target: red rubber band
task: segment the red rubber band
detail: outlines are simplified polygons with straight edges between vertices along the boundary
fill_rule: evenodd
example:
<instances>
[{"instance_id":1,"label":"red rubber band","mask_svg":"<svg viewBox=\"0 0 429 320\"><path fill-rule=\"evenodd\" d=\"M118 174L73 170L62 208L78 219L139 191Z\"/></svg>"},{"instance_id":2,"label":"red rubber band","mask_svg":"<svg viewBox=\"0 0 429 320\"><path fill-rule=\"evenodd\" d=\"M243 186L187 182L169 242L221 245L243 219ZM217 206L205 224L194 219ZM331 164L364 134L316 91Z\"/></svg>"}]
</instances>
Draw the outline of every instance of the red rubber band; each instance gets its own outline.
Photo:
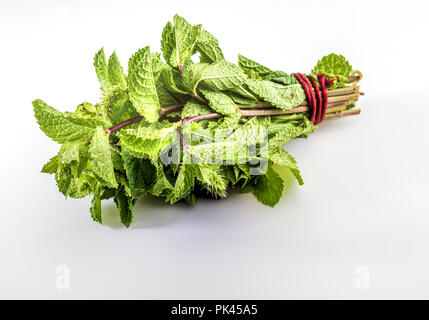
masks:
<instances>
[{"instance_id":1,"label":"red rubber band","mask_svg":"<svg viewBox=\"0 0 429 320\"><path fill-rule=\"evenodd\" d=\"M313 77L307 76L307 77L311 82L312 85L315 92L317 103L316 120L316 124L319 124L322 120L321 121L322 115L322 108L323 110L322 103L323 105L322 99L322 95L320 90L315 79Z\"/></svg>"},{"instance_id":2,"label":"red rubber band","mask_svg":"<svg viewBox=\"0 0 429 320\"><path fill-rule=\"evenodd\" d=\"M315 101L315 96L313 90L311 89L311 85L307 79L307 78L302 75L298 73L294 73L293 75L295 76L300 83L304 90L308 103L309 108L311 109L311 113L310 120L314 125L316 120L315 118L316 114L316 108L314 103Z\"/></svg>"},{"instance_id":3,"label":"red rubber band","mask_svg":"<svg viewBox=\"0 0 429 320\"><path fill-rule=\"evenodd\" d=\"M321 86L322 92L322 102L323 100L322 109L321 118L319 123L323 121L325 117L327 108L328 100L328 91L326 85L326 80L324 75L320 73L318 74L317 75L318 79Z\"/></svg>"}]
</instances>

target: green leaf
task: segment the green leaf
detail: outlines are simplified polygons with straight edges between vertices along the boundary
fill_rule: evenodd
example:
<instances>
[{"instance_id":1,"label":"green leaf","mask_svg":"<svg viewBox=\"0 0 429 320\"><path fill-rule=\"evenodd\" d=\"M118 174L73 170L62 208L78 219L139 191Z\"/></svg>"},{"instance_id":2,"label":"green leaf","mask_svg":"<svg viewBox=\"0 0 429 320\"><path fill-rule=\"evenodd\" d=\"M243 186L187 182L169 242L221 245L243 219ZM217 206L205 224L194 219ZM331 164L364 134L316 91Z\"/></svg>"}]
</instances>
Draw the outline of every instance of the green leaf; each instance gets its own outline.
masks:
<instances>
[{"instance_id":1,"label":"green leaf","mask_svg":"<svg viewBox=\"0 0 429 320\"><path fill-rule=\"evenodd\" d=\"M246 83L251 91L265 101L269 102L275 106L283 110L288 110L293 108L301 104L306 99L305 93L300 84L286 86L275 83L270 81L264 80L258 80L248 79Z\"/></svg>"},{"instance_id":2,"label":"green leaf","mask_svg":"<svg viewBox=\"0 0 429 320\"><path fill-rule=\"evenodd\" d=\"M86 142L75 142L71 143L69 142L63 144L58 155L58 161L60 165L68 165L74 177L78 177L85 168L86 170L88 159L89 159L88 152L88 148Z\"/></svg>"},{"instance_id":3,"label":"green leaf","mask_svg":"<svg viewBox=\"0 0 429 320\"><path fill-rule=\"evenodd\" d=\"M192 55L195 44L201 31L201 25L197 25L193 26L190 24L183 18L177 15L175 15L173 19L174 25L169 22L167 24L164 28L162 34L161 46L164 59L173 67L178 67L184 64L187 59Z\"/></svg>"},{"instance_id":4,"label":"green leaf","mask_svg":"<svg viewBox=\"0 0 429 320\"><path fill-rule=\"evenodd\" d=\"M91 200L90 213L93 220L102 224L102 220L101 203L101 185L97 184L92 201Z\"/></svg>"},{"instance_id":5,"label":"green leaf","mask_svg":"<svg viewBox=\"0 0 429 320\"><path fill-rule=\"evenodd\" d=\"M320 60L318 61L317 65L313 68L312 73L321 73L330 78L338 78L334 82L333 88L339 87L344 85L348 80L347 78L349 77L353 67L349 63L344 56L332 53L332 54L325 56Z\"/></svg>"},{"instance_id":6,"label":"green leaf","mask_svg":"<svg viewBox=\"0 0 429 320\"><path fill-rule=\"evenodd\" d=\"M239 54L238 57L238 64L240 68L244 71L249 78L254 79L260 79L264 76L269 75L272 71L272 70L258 63Z\"/></svg>"},{"instance_id":7,"label":"green leaf","mask_svg":"<svg viewBox=\"0 0 429 320\"><path fill-rule=\"evenodd\" d=\"M190 100L185 105L183 109L181 114L181 118L184 119L188 117L191 117L199 115L212 113L212 111L206 106L197 102Z\"/></svg>"},{"instance_id":8,"label":"green leaf","mask_svg":"<svg viewBox=\"0 0 429 320\"><path fill-rule=\"evenodd\" d=\"M174 189L170 182L166 176L164 171L164 167L162 163L158 161L152 163L156 166L156 173L157 175L155 183L152 187L151 191L151 195L152 194L156 196L168 196Z\"/></svg>"},{"instance_id":9,"label":"green leaf","mask_svg":"<svg viewBox=\"0 0 429 320\"><path fill-rule=\"evenodd\" d=\"M200 62L207 63L216 62L214 61L224 60L224 56L219 46L217 39L206 30L202 30L199 36L195 46L196 50L200 53Z\"/></svg>"},{"instance_id":10,"label":"green leaf","mask_svg":"<svg viewBox=\"0 0 429 320\"><path fill-rule=\"evenodd\" d=\"M208 101L209 105L212 109L218 113L226 115L233 115L238 114L239 110L237 106L231 98L226 94L222 92L202 89L200 89L201 92L205 97Z\"/></svg>"},{"instance_id":11,"label":"green leaf","mask_svg":"<svg viewBox=\"0 0 429 320\"><path fill-rule=\"evenodd\" d=\"M119 211L119 215L121 223L128 228L131 224L133 220L134 216L133 209L133 200L132 198L128 196L123 187L119 189L118 190L114 199L115 204L116 204Z\"/></svg>"},{"instance_id":12,"label":"green leaf","mask_svg":"<svg viewBox=\"0 0 429 320\"><path fill-rule=\"evenodd\" d=\"M303 186L304 182L300 173L296 160L289 154L285 151L281 149L279 149L275 152L270 154L270 160L272 160L274 164L276 164L280 166L289 168L297 180L299 184Z\"/></svg>"},{"instance_id":13,"label":"green leaf","mask_svg":"<svg viewBox=\"0 0 429 320\"><path fill-rule=\"evenodd\" d=\"M179 88L181 80L180 81L180 76L177 71L174 71L171 66L166 65L161 72L159 80L163 83L168 90L179 93L185 94L189 93L188 92Z\"/></svg>"},{"instance_id":14,"label":"green leaf","mask_svg":"<svg viewBox=\"0 0 429 320\"><path fill-rule=\"evenodd\" d=\"M116 124L131 118L139 115L130 100L129 100L127 92L121 87L115 87L106 91L103 97L101 105L99 105L99 109L102 110L101 113L107 113L107 116L112 124Z\"/></svg>"},{"instance_id":15,"label":"green leaf","mask_svg":"<svg viewBox=\"0 0 429 320\"><path fill-rule=\"evenodd\" d=\"M34 113L41 130L49 137L58 143L62 143L76 141L88 141L93 135L97 126L103 126L103 122L95 118L87 117L79 117L71 113L62 113L51 107L41 100L34 100L33 103L34 109Z\"/></svg>"},{"instance_id":16,"label":"green leaf","mask_svg":"<svg viewBox=\"0 0 429 320\"><path fill-rule=\"evenodd\" d=\"M220 60L211 64L201 63L196 63L184 68L183 75L183 83L187 89L196 94L198 85L203 84L208 88L212 90L216 90L220 91L229 89L240 86L246 80L246 76L239 67L224 60Z\"/></svg>"},{"instance_id":17,"label":"green leaf","mask_svg":"<svg viewBox=\"0 0 429 320\"><path fill-rule=\"evenodd\" d=\"M274 71L270 73L263 78L264 80L268 80L285 85L299 84L299 83L295 77L295 76L284 73L286 72L280 71Z\"/></svg>"},{"instance_id":18,"label":"green leaf","mask_svg":"<svg viewBox=\"0 0 429 320\"><path fill-rule=\"evenodd\" d=\"M301 136L307 135L315 131L318 127L313 124L307 118L303 118L305 119L298 125L291 123L286 123L279 125L273 126L269 128L269 133L270 137L269 142L269 151L274 152L284 144L288 141ZM274 126L275 130L272 130Z\"/></svg>"},{"instance_id":19,"label":"green leaf","mask_svg":"<svg viewBox=\"0 0 429 320\"><path fill-rule=\"evenodd\" d=\"M103 182L103 184L109 187L116 188L117 184L115 177L114 169L110 150L109 137L107 133L100 127L98 127L95 134L90 143L89 152L93 171L97 177Z\"/></svg>"},{"instance_id":20,"label":"green leaf","mask_svg":"<svg viewBox=\"0 0 429 320\"><path fill-rule=\"evenodd\" d=\"M126 85L125 75L124 74L123 69L116 54L116 52L113 52L109 59L108 64L108 79L110 84L115 85L119 85L125 87Z\"/></svg>"},{"instance_id":21,"label":"green leaf","mask_svg":"<svg viewBox=\"0 0 429 320\"><path fill-rule=\"evenodd\" d=\"M128 152L126 148L122 148L122 155L124 166L127 176L132 193L133 197L137 198L147 193L155 182L156 176L156 171L155 167L151 164L150 160L137 158L133 156Z\"/></svg>"},{"instance_id":22,"label":"green leaf","mask_svg":"<svg viewBox=\"0 0 429 320\"><path fill-rule=\"evenodd\" d=\"M226 197L227 193L226 191L228 183L225 171L221 167L217 165L206 165L202 164L197 166L196 175L197 180L202 184L204 188L214 195L221 197Z\"/></svg>"},{"instance_id":23,"label":"green leaf","mask_svg":"<svg viewBox=\"0 0 429 320\"><path fill-rule=\"evenodd\" d=\"M129 93L129 97L138 113L145 117L146 121L153 122L159 118L158 112L160 109L160 105L155 84L154 76L152 70L152 66L151 55L148 47L139 50L130 58L128 67L129 73L127 79Z\"/></svg>"},{"instance_id":24,"label":"green leaf","mask_svg":"<svg viewBox=\"0 0 429 320\"><path fill-rule=\"evenodd\" d=\"M188 163L190 164L182 164L174 185L174 188L170 195L168 195L167 199L170 203L174 203L181 199L185 198L189 195L192 190L194 186L195 177L196 173L196 169L195 164Z\"/></svg>"},{"instance_id":25,"label":"green leaf","mask_svg":"<svg viewBox=\"0 0 429 320\"><path fill-rule=\"evenodd\" d=\"M101 86L101 90L105 91L109 88L110 84L109 85L108 68L104 52L104 48L102 48L95 54L94 61L94 65L98 80L99 80Z\"/></svg>"},{"instance_id":26,"label":"green leaf","mask_svg":"<svg viewBox=\"0 0 429 320\"><path fill-rule=\"evenodd\" d=\"M248 184L244 191L249 191L254 194L258 201L267 206L274 207L279 201L282 195L283 191L283 181L279 175L270 167L269 167L266 174L261 176L257 176L252 183Z\"/></svg>"},{"instance_id":27,"label":"green leaf","mask_svg":"<svg viewBox=\"0 0 429 320\"><path fill-rule=\"evenodd\" d=\"M57 155L53 157L43 166L43 167L41 171L43 173L53 174L57 171L58 167L58 157Z\"/></svg>"}]
</instances>

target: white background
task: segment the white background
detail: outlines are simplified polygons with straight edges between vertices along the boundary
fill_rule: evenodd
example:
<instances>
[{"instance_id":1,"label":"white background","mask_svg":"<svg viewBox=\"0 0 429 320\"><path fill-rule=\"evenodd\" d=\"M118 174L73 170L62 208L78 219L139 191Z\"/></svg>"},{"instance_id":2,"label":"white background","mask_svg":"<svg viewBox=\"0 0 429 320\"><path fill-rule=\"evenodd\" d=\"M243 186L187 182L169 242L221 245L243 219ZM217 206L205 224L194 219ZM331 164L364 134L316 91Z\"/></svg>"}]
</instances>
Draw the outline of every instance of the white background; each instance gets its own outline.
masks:
<instances>
[{"instance_id":1,"label":"white background","mask_svg":"<svg viewBox=\"0 0 429 320\"><path fill-rule=\"evenodd\" d=\"M429 298L429 269L428 246L429 237L428 64L428 7L425 1L190 1L2 1L0 5L1 178L0 189L0 298L228 298ZM154 199L143 199L137 203L135 221L129 230L120 226L114 204L104 203L104 226L92 222L88 211L90 199L66 200L58 193L52 176L40 173L41 166L58 150L58 145L43 135L33 117L31 101L39 97L60 110L74 110L75 106L85 100L95 102L100 98L99 86L92 65L93 54L103 45L107 55L116 49L123 66L134 51L146 45L159 51L161 29L177 12L193 23L200 23L218 38L228 60L235 62L239 52L272 68L292 72L309 72L319 58L331 52L343 53L364 75L361 85L366 95L358 102L363 112L360 116L328 121L308 139L290 142L285 148L296 157L304 176L305 184L302 188L292 181L275 209L262 206L250 195L233 194L225 200L199 202L194 208L181 204L170 206ZM65 264L70 270L70 290L58 290L56 268Z\"/></svg>"}]
</instances>

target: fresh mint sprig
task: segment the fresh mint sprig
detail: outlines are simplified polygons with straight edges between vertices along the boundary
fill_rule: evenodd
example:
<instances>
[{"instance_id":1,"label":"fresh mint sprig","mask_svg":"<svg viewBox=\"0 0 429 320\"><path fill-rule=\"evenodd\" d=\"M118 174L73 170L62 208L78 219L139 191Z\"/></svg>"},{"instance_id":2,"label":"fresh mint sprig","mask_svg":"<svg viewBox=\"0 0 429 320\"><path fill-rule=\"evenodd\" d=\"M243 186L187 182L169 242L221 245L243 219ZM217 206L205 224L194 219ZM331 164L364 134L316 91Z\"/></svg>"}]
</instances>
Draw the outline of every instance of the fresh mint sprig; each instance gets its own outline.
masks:
<instances>
[{"instance_id":1,"label":"fresh mint sprig","mask_svg":"<svg viewBox=\"0 0 429 320\"><path fill-rule=\"evenodd\" d=\"M284 143L292 139L306 137L318 128L307 119L309 109L304 91L295 77L282 71L275 71L239 54L237 64L226 61L217 39L200 25L192 25L177 14L163 29L161 43L162 55L144 47L130 57L126 74L114 51L107 60L103 48L94 56L94 65L103 95L97 104L82 102L74 112L61 113L41 100L33 100L34 114L41 130L50 138L60 144L59 152L43 166L42 172L54 175L59 190L65 197L80 198L92 195L90 213L93 220L102 223L102 200L113 199L118 209L121 222L128 228L133 220L133 204L146 194L162 197L171 204L182 200L194 205L202 192L217 197L226 197L230 189L238 188L243 192L251 192L262 204L275 207L281 197L284 183L275 168L282 167L289 168L301 186L303 180L295 159L283 149ZM360 111L354 108L359 92L352 68L343 56L332 54L321 59L311 72L322 73L335 82L329 91L327 118L356 114Z\"/></svg>"}]
</instances>

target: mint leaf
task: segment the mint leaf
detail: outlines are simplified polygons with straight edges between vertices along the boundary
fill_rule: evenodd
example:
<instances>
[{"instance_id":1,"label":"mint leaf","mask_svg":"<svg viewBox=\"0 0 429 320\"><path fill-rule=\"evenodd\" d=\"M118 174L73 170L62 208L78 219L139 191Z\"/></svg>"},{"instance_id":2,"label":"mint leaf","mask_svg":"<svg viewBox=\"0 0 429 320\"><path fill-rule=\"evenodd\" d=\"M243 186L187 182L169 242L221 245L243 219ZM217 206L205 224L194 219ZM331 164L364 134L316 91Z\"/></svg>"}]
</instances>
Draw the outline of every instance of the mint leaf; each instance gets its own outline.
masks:
<instances>
[{"instance_id":1,"label":"mint leaf","mask_svg":"<svg viewBox=\"0 0 429 320\"><path fill-rule=\"evenodd\" d=\"M119 211L119 215L121 223L128 228L131 224L133 220L134 216L133 209L133 200L132 198L128 196L123 187L119 189L118 190L115 197L114 196L114 201Z\"/></svg>"},{"instance_id":2,"label":"mint leaf","mask_svg":"<svg viewBox=\"0 0 429 320\"><path fill-rule=\"evenodd\" d=\"M95 54L94 59L94 65L98 80L99 80L101 88L101 90L105 91L109 88L110 84L109 85L108 69L104 52L104 48L102 48Z\"/></svg>"},{"instance_id":3,"label":"mint leaf","mask_svg":"<svg viewBox=\"0 0 429 320\"><path fill-rule=\"evenodd\" d=\"M219 91L206 90L201 89L200 91L208 101L211 108L218 113L226 115L234 115L239 113L238 107L234 102L228 95L224 93Z\"/></svg>"},{"instance_id":4,"label":"mint leaf","mask_svg":"<svg viewBox=\"0 0 429 320\"><path fill-rule=\"evenodd\" d=\"M290 169L292 173L298 181L299 185L303 185L304 183L295 159L289 154L283 150L281 149L280 149L275 152L270 154L270 158L273 162L273 163L283 167L286 167Z\"/></svg>"},{"instance_id":5,"label":"mint leaf","mask_svg":"<svg viewBox=\"0 0 429 320\"><path fill-rule=\"evenodd\" d=\"M102 182L102 183L108 187L117 188L117 183L115 177L113 164L110 150L109 137L101 127L98 127L91 141L89 148L89 153L92 165L92 169L95 174Z\"/></svg>"},{"instance_id":6,"label":"mint leaf","mask_svg":"<svg viewBox=\"0 0 429 320\"><path fill-rule=\"evenodd\" d=\"M189 117L191 117L204 114L208 114L212 112L208 107L192 100L186 103L182 111L181 116L182 119Z\"/></svg>"},{"instance_id":7,"label":"mint leaf","mask_svg":"<svg viewBox=\"0 0 429 320\"><path fill-rule=\"evenodd\" d=\"M174 203L181 199L185 198L189 195L191 191L194 186L195 176L196 172L195 171L196 169L194 164L182 164L174 185L174 188L170 195L167 196L167 202Z\"/></svg>"},{"instance_id":8,"label":"mint leaf","mask_svg":"<svg viewBox=\"0 0 429 320\"><path fill-rule=\"evenodd\" d=\"M90 210L91 216L93 220L102 224L102 220L101 203L101 188L99 184L97 184L91 204Z\"/></svg>"},{"instance_id":9,"label":"mint leaf","mask_svg":"<svg viewBox=\"0 0 429 320\"><path fill-rule=\"evenodd\" d=\"M188 90L196 94L198 85L201 83L211 90L227 90L241 85L246 79L246 77L239 67L224 60L220 60L211 64L201 63L193 64L184 68L183 75L183 83Z\"/></svg>"},{"instance_id":10,"label":"mint leaf","mask_svg":"<svg viewBox=\"0 0 429 320\"><path fill-rule=\"evenodd\" d=\"M305 93L300 84L286 86L275 83L270 81L264 80L258 80L248 79L246 83L251 91L265 101L269 102L273 105L283 110L288 110L293 108L301 104L306 99Z\"/></svg>"},{"instance_id":11,"label":"mint leaf","mask_svg":"<svg viewBox=\"0 0 429 320\"><path fill-rule=\"evenodd\" d=\"M222 170L220 166L216 165L203 165L198 165L196 172L196 178L201 184L202 182L203 187L211 193L216 196L222 197L226 197L227 193L226 190L228 185L226 173Z\"/></svg>"},{"instance_id":12,"label":"mint leaf","mask_svg":"<svg viewBox=\"0 0 429 320\"><path fill-rule=\"evenodd\" d=\"M125 77L122 66L121 66L118 58L115 51L113 53L110 57L108 63L108 80L110 84L115 85L119 85L125 87L126 83Z\"/></svg>"},{"instance_id":13,"label":"mint leaf","mask_svg":"<svg viewBox=\"0 0 429 320\"><path fill-rule=\"evenodd\" d=\"M57 171L58 167L58 157L57 155L53 157L43 166L43 167L41 171L43 173L53 174Z\"/></svg>"},{"instance_id":14,"label":"mint leaf","mask_svg":"<svg viewBox=\"0 0 429 320\"><path fill-rule=\"evenodd\" d=\"M138 113L145 117L146 121L153 122L158 119L158 112L160 109L160 104L158 99L154 76L152 70L152 60L148 46L139 50L130 58L128 69L129 73L127 79L129 93L129 97Z\"/></svg>"},{"instance_id":15,"label":"mint leaf","mask_svg":"<svg viewBox=\"0 0 429 320\"><path fill-rule=\"evenodd\" d=\"M330 88L335 88L343 86L347 82L353 67L349 63L344 56L332 53L332 54L325 56L320 60L318 61L317 65L313 68L312 73L321 73L330 78L338 78L334 82L333 86Z\"/></svg>"},{"instance_id":16,"label":"mint leaf","mask_svg":"<svg viewBox=\"0 0 429 320\"><path fill-rule=\"evenodd\" d=\"M271 69L268 68L258 63L239 54L238 57L238 64L240 68L244 71L249 78L254 79L262 79L262 77L267 75L272 72Z\"/></svg>"},{"instance_id":17,"label":"mint leaf","mask_svg":"<svg viewBox=\"0 0 429 320\"><path fill-rule=\"evenodd\" d=\"M62 113L51 107L41 100L34 100L33 103L34 109L34 113L41 130L50 138L59 143L78 141L86 141L92 137L97 126L102 126L103 122L99 119L87 117L79 117L71 113Z\"/></svg>"},{"instance_id":18,"label":"mint leaf","mask_svg":"<svg viewBox=\"0 0 429 320\"><path fill-rule=\"evenodd\" d=\"M147 193L152 186L155 182L156 176L156 171L155 167L151 164L150 160L137 158L128 153L126 149L122 149L122 154L123 162L133 197L137 198Z\"/></svg>"},{"instance_id":19,"label":"mint leaf","mask_svg":"<svg viewBox=\"0 0 429 320\"><path fill-rule=\"evenodd\" d=\"M216 62L214 61L224 60L224 56L220 47L219 48L218 40L206 30L202 30L199 36L195 46L196 50L200 53L200 62L207 63Z\"/></svg>"},{"instance_id":20,"label":"mint leaf","mask_svg":"<svg viewBox=\"0 0 429 320\"><path fill-rule=\"evenodd\" d=\"M175 15L173 19L174 25L169 22L167 24L164 28L162 34L161 46L164 58L172 67L178 67L183 65L188 58L192 55L195 44L201 31L201 25L197 25L193 26L190 24L183 18L177 15Z\"/></svg>"},{"instance_id":21,"label":"mint leaf","mask_svg":"<svg viewBox=\"0 0 429 320\"><path fill-rule=\"evenodd\" d=\"M273 207L278 203L282 195L283 191L283 181L279 175L270 167L269 167L266 174L261 176L257 176L245 189L245 191L249 191L263 204L268 206Z\"/></svg>"}]
</instances>

